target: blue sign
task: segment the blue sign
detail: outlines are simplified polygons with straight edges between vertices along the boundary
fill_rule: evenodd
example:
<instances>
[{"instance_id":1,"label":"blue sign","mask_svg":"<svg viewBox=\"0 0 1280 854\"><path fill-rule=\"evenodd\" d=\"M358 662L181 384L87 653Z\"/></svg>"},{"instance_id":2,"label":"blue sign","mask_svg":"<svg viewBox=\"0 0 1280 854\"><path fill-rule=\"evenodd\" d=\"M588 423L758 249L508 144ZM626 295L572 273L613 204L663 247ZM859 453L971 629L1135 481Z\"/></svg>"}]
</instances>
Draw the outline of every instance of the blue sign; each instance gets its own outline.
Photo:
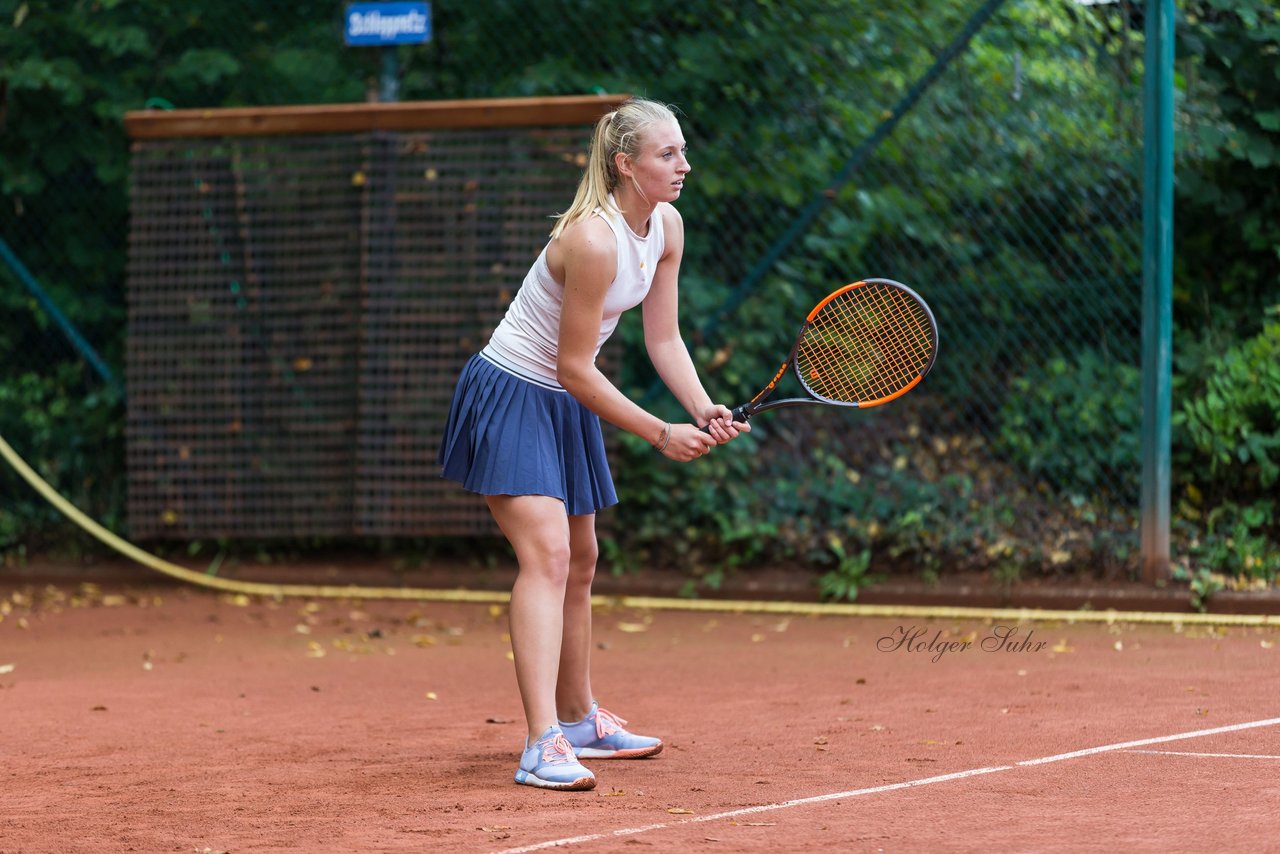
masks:
<instances>
[{"instance_id":1,"label":"blue sign","mask_svg":"<svg viewBox=\"0 0 1280 854\"><path fill-rule=\"evenodd\" d=\"M356 3L348 4L345 15L344 38L348 46L384 46L402 44L421 44L431 41L431 11L429 2L380 2L376 3Z\"/></svg>"}]
</instances>

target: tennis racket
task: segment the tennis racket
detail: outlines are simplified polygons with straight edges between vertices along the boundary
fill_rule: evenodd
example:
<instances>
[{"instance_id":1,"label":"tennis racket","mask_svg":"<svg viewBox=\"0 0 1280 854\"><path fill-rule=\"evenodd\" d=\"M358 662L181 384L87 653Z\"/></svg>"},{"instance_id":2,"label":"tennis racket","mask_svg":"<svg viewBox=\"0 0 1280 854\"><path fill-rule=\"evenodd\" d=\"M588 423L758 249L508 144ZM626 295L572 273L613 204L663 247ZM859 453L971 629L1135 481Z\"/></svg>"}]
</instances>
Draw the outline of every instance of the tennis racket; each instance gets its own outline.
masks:
<instances>
[{"instance_id":1,"label":"tennis racket","mask_svg":"<svg viewBox=\"0 0 1280 854\"><path fill-rule=\"evenodd\" d=\"M807 316L787 359L768 384L753 399L733 410L733 421L744 422L756 414L778 408L816 404L868 408L890 402L916 387L931 369L937 356L938 334L934 315L923 299L910 288L889 279L866 279L840 288L823 299ZM768 400L789 367L807 396Z\"/></svg>"}]
</instances>

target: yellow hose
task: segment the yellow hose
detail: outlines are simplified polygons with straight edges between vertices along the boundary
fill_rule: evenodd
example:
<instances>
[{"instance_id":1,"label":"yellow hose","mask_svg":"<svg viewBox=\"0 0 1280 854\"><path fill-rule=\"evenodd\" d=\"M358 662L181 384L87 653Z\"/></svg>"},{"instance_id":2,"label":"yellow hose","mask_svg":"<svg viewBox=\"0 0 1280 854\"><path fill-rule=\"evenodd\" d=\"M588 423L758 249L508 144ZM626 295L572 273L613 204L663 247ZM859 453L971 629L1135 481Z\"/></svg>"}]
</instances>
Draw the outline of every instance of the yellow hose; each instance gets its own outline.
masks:
<instances>
[{"instance_id":1,"label":"yellow hose","mask_svg":"<svg viewBox=\"0 0 1280 854\"><path fill-rule=\"evenodd\" d=\"M792 615L887 617L930 619L1033 622L1051 621L1233 626L1280 626L1280 616L1218 614L958 607L725 600L680 599L653 597L596 595L592 600L595 605L642 609ZM285 597L375 599L476 603L507 603L509 593L452 589L401 588L328 585L277 584L231 580L203 574L157 557L115 535L79 510L41 478L0 435L0 454L37 492L82 529L122 555L160 573L194 585L228 592L275 598Z\"/></svg>"}]
</instances>

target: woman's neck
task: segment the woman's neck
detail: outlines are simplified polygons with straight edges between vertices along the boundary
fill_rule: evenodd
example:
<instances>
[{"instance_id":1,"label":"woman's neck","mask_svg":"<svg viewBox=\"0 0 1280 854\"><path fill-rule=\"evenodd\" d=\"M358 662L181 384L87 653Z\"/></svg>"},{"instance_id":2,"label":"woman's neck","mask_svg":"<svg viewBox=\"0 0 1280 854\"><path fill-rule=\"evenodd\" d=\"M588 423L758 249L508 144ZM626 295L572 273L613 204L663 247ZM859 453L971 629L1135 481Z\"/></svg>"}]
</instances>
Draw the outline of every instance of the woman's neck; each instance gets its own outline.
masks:
<instances>
[{"instance_id":1,"label":"woman's neck","mask_svg":"<svg viewBox=\"0 0 1280 854\"><path fill-rule=\"evenodd\" d=\"M648 237L649 221L657 206L646 201L632 188L621 185L613 191L615 202L621 211L625 222L633 233L640 237Z\"/></svg>"}]
</instances>

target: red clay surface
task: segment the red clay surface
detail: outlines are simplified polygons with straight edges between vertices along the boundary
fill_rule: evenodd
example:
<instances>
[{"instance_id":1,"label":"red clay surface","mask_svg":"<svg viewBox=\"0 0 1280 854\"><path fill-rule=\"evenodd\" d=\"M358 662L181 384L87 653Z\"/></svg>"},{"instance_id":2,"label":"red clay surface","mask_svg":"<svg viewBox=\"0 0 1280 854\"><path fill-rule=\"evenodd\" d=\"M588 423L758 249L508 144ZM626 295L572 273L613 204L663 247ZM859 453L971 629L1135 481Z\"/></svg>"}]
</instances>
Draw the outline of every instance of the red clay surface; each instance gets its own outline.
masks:
<instances>
[{"instance_id":1,"label":"red clay surface","mask_svg":"<svg viewBox=\"0 0 1280 854\"><path fill-rule=\"evenodd\" d=\"M1276 850L1280 794L1280 723L1034 765L1016 763L1071 751L1280 718L1280 630L1048 623L1012 625L1025 648L991 653L980 648L997 627L979 622L598 610L594 685L604 705L668 744L653 760L590 763L600 782L592 793L552 793L512 784L523 729L501 607L369 601L250 600L161 584L97 589L73 585L23 586L0 579L0 719L4 756L0 794L0 852L511 851L586 835L567 851L887 851ZM787 806L789 802L994 767L1002 771ZM915 640L973 644L940 655L893 645L912 626L924 632Z\"/></svg>"}]
</instances>

